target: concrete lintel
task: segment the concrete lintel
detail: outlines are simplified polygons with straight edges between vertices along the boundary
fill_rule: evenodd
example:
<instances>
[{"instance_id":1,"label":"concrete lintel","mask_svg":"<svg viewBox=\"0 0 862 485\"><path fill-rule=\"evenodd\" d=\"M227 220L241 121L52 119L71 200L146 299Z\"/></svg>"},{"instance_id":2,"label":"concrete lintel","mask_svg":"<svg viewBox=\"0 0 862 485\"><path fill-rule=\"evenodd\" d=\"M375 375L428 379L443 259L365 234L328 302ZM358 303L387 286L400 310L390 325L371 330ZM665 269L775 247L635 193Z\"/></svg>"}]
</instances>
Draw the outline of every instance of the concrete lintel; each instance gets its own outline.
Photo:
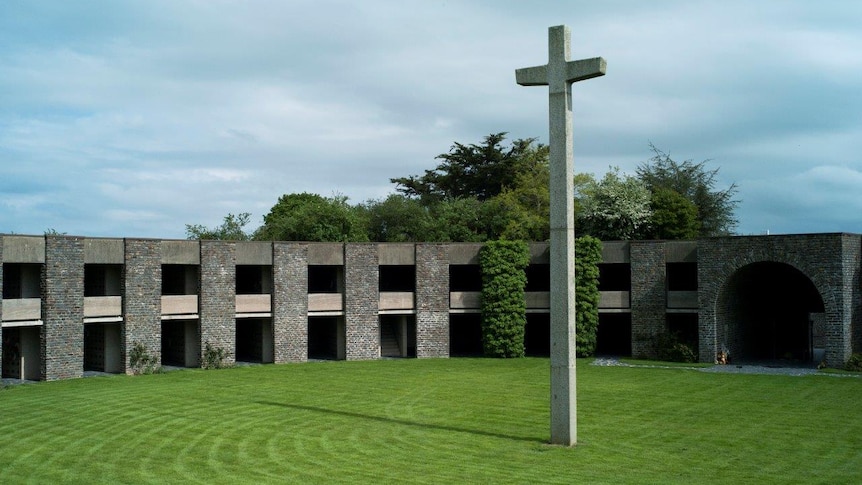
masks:
<instances>
[{"instance_id":1,"label":"concrete lintel","mask_svg":"<svg viewBox=\"0 0 862 485\"><path fill-rule=\"evenodd\" d=\"M236 244L236 251L235 256L237 265L272 265L273 257L272 243L264 241L238 241Z\"/></svg>"},{"instance_id":2,"label":"concrete lintel","mask_svg":"<svg viewBox=\"0 0 862 485\"><path fill-rule=\"evenodd\" d=\"M173 264L200 265L200 242L193 240L163 240L161 243L161 260L162 264Z\"/></svg>"},{"instance_id":3,"label":"concrete lintel","mask_svg":"<svg viewBox=\"0 0 862 485\"><path fill-rule=\"evenodd\" d=\"M2 255L2 263L45 263L45 238L40 236L21 236L8 235L3 236Z\"/></svg>"},{"instance_id":4,"label":"concrete lintel","mask_svg":"<svg viewBox=\"0 0 862 485\"><path fill-rule=\"evenodd\" d=\"M43 320L27 320L25 321L2 321L2 327L5 328L18 327L39 326L43 326L44 324Z\"/></svg>"},{"instance_id":5,"label":"concrete lintel","mask_svg":"<svg viewBox=\"0 0 862 485\"><path fill-rule=\"evenodd\" d=\"M125 251L124 241L120 239L88 238L84 240L84 264L117 264L122 265L125 261L124 257Z\"/></svg>"}]
</instances>

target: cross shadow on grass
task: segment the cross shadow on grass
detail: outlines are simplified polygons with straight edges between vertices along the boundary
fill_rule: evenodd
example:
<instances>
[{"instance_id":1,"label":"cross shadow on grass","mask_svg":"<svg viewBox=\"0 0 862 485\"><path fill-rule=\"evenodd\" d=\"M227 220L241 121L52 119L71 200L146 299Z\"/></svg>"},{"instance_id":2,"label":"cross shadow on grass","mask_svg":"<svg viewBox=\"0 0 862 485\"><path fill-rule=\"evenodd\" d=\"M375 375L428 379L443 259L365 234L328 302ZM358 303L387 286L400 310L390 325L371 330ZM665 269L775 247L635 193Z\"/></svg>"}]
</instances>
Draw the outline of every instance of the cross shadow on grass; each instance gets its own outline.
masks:
<instances>
[{"instance_id":1,"label":"cross shadow on grass","mask_svg":"<svg viewBox=\"0 0 862 485\"><path fill-rule=\"evenodd\" d=\"M495 438L533 443L546 444L547 440L522 436L516 436L480 430L435 424L418 422L401 419L370 415L347 411L337 410L311 406L295 404L264 401L255 401L256 404L271 406L275 406L284 408L354 418L419 428L471 434Z\"/></svg>"}]
</instances>

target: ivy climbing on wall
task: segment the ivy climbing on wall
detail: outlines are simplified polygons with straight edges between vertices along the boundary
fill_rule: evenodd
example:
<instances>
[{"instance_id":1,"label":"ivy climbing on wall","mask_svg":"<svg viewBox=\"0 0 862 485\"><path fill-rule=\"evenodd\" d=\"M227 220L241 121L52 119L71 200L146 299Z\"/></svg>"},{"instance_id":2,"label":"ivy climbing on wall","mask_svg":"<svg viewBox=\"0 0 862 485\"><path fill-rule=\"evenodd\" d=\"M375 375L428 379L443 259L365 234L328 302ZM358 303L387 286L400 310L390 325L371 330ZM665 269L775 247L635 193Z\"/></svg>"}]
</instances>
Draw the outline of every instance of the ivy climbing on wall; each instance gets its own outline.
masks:
<instances>
[{"instance_id":1,"label":"ivy climbing on wall","mask_svg":"<svg viewBox=\"0 0 862 485\"><path fill-rule=\"evenodd\" d=\"M530 257L528 245L520 241L499 240L486 243L479 254L483 283L481 297L483 348L485 356L508 358L525 356L524 337L526 319L526 309L525 294L526 276L525 269L529 263Z\"/></svg>"},{"instance_id":2,"label":"ivy climbing on wall","mask_svg":"<svg viewBox=\"0 0 862 485\"><path fill-rule=\"evenodd\" d=\"M595 352L597 339L598 317L598 310L600 295L598 284L599 271L598 265L602 260L602 245L599 239L589 236L576 238L575 245L576 330L576 357L583 357L592 356Z\"/></svg>"},{"instance_id":3,"label":"ivy climbing on wall","mask_svg":"<svg viewBox=\"0 0 862 485\"><path fill-rule=\"evenodd\" d=\"M508 358L525 356L524 337L526 321L526 309L525 296L526 276L525 269L529 263L530 257L528 244L518 241L492 241L485 244L479 255L483 282L481 302L482 318L483 348L485 356ZM599 294L598 283L599 272L598 265L602 259L602 242L590 235L575 239L576 353L578 357L592 356L595 352L597 339Z\"/></svg>"}]
</instances>

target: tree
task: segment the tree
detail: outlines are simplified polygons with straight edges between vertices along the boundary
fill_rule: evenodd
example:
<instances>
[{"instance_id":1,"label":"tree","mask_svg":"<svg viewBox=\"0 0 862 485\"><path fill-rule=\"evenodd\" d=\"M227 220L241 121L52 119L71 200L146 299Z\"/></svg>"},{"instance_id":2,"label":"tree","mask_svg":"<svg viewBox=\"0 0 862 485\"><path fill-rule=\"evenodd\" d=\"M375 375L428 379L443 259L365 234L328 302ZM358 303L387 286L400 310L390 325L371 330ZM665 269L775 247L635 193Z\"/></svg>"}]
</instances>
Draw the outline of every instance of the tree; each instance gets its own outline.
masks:
<instances>
[{"instance_id":1,"label":"tree","mask_svg":"<svg viewBox=\"0 0 862 485\"><path fill-rule=\"evenodd\" d=\"M687 160L680 163L671 159L670 155L650 144L650 148L655 154L649 161L639 166L636 172L639 179L644 182L650 191L654 193L661 188L669 189L675 191L693 204L697 210L697 218L700 224L698 235L706 237L732 234L738 222L734 213L739 201L734 198L738 189L733 183L723 191L715 188L718 169L709 170L705 167L708 160L697 163Z\"/></svg>"},{"instance_id":2,"label":"tree","mask_svg":"<svg viewBox=\"0 0 862 485\"><path fill-rule=\"evenodd\" d=\"M506 132L487 135L482 144L465 145L455 141L449 152L437 156L442 162L433 170L426 170L424 176L412 176L389 179L396 184L397 191L409 197L419 198L429 205L436 201L464 198L475 198L481 201L487 200L501 193L504 188L512 186L519 173L523 172L541 156L547 157L547 148L540 145L534 146L535 139L517 139L508 147L503 146Z\"/></svg>"},{"instance_id":3,"label":"tree","mask_svg":"<svg viewBox=\"0 0 862 485\"><path fill-rule=\"evenodd\" d=\"M549 169L546 155L532 164L529 168L517 175L511 187L504 188L503 192L485 203L485 215L491 227L491 238L515 240L546 241L550 236L550 214Z\"/></svg>"},{"instance_id":4,"label":"tree","mask_svg":"<svg viewBox=\"0 0 862 485\"><path fill-rule=\"evenodd\" d=\"M254 239L261 240L308 241L327 242L360 242L368 240L364 214L359 208L349 205L345 196L336 196L329 198L309 193L283 194L264 218L264 225L254 234Z\"/></svg>"},{"instance_id":5,"label":"tree","mask_svg":"<svg viewBox=\"0 0 862 485\"><path fill-rule=\"evenodd\" d=\"M221 225L217 227L211 228L199 224L194 225L186 224L186 238L192 240L234 240L243 241L251 239L251 234L245 232L244 228L249 222L252 214L245 212L235 215L230 213L225 216Z\"/></svg>"},{"instance_id":6,"label":"tree","mask_svg":"<svg viewBox=\"0 0 862 485\"><path fill-rule=\"evenodd\" d=\"M505 147L505 132L487 135L481 144L464 144L455 142L448 153L441 154L436 158L443 161L433 170L426 170L423 176L413 176L391 179L399 193L422 204L437 223L434 239L440 241L481 241L500 238L544 240L549 237L548 146L535 143L535 139L518 139Z\"/></svg>"},{"instance_id":7,"label":"tree","mask_svg":"<svg viewBox=\"0 0 862 485\"><path fill-rule=\"evenodd\" d=\"M656 239L684 240L697 238L700 230L697 208L693 203L674 190L660 187L652 192L651 201L652 217L650 223L649 238Z\"/></svg>"},{"instance_id":8,"label":"tree","mask_svg":"<svg viewBox=\"0 0 862 485\"><path fill-rule=\"evenodd\" d=\"M635 177L620 174L619 169L614 167L599 181L592 179L585 181L577 194L580 210L578 222L582 234L590 235L604 241L633 239L641 236L646 229L651 217L650 202L650 193L645 184Z\"/></svg>"},{"instance_id":9,"label":"tree","mask_svg":"<svg viewBox=\"0 0 862 485\"><path fill-rule=\"evenodd\" d=\"M488 237L488 228L483 216L485 203L473 198L462 198L441 201L433 205L431 209L431 215L434 226L434 240L442 242L484 242Z\"/></svg>"},{"instance_id":10,"label":"tree","mask_svg":"<svg viewBox=\"0 0 862 485\"><path fill-rule=\"evenodd\" d=\"M434 223L428 210L418 200L409 198L400 194L393 194L383 200L371 201L365 203L363 207L366 212L368 228L368 239L372 241L387 242L418 242L435 240L435 232Z\"/></svg>"}]
</instances>

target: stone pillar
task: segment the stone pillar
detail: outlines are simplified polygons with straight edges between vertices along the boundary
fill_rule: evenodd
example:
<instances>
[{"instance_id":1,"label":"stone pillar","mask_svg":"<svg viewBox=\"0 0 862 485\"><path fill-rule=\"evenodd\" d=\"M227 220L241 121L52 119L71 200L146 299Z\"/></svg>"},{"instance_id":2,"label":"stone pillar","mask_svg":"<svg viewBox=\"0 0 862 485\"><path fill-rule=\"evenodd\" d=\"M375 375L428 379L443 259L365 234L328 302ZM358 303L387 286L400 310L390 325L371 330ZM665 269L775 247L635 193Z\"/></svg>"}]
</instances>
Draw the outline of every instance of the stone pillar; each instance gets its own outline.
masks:
<instances>
[{"instance_id":1,"label":"stone pillar","mask_svg":"<svg viewBox=\"0 0 862 485\"><path fill-rule=\"evenodd\" d=\"M46 236L45 258L43 274L42 316L43 322L41 344L42 378L52 380L80 377L83 375L83 319L84 273L83 242L82 238L59 236Z\"/></svg>"},{"instance_id":2,"label":"stone pillar","mask_svg":"<svg viewBox=\"0 0 862 485\"><path fill-rule=\"evenodd\" d=\"M308 351L308 244L275 242L273 250L273 299L272 318L274 341L274 363L299 362L307 361Z\"/></svg>"},{"instance_id":3,"label":"stone pillar","mask_svg":"<svg viewBox=\"0 0 862 485\"><path fill-rule=\"evenodd\" d=\"M659 241L633 241L630 246L631 276L632 355L637 358L643 357L656 358L654 343L656 335L666 330L666 263L664 243Z\"/></svg>"},{"instance_id":4,"label":"stone pillar","mask_svg":"<svg viewBox=\"0 0 862 485\"><path fill-rule=\"evenodd\" d=\"M418 358L431 357L449 357L449 290L448 253L447 246L442 244L417 244L416 249L416 353Z\"/></svg>"},{"instance_id":5,"label":"stone pillar","mask_svg":"<svg viewBox=\"0 0 862 485\"><path fill-rule=\"evenodd\" d=\"M161 242L156 240L125 239L124 302L125 323L122 334L123 346L123 359L125 372L130 373L129 353L135 344L139 343L143 345L149 355L157 357L157 364L161 365Z\"/></svg>"},{"instance_id":6,"label":"stone pillar","mask_svg":"<svg viewBox=\"0 0 862 485\"><path fill-rule=\"evenodd\" d=\"M345 245L345 320L346 360L361 360L376 359L380 357L379 298L379 269L378 246L372 243L353 243Z\"/></svg>"},{"instance_id":7,"label":"stone pillar","mask_svg":"<svg viewBox=\"0 0 862 485\"><path fill-rule=\"evenodd\" d=\"M699 362L704 363L715 363L718 353L727 343L727 325L724 317L725 309L719 308L718 299L722 287L737 268L732 260L732 254L722 250L729 238L711 238L698 241L697 259L698 279L698 332ZM744 248L735 247L730 250L751 253L751 248Z\"/></svg>"},{"instance_id":8,"label":"stone pillar","mask_svg":"<svg viewBox=\"0 0 862 485\"><path fill-rule=\"evenodd\" d=\"M862 317L860 313L862 309L862 292L860 288L859 276L862 263L862 236L846 234L841 234L841 281L833 285L841 290L834 292L839 299L837 319L827 312L826 331L826 361L830 367L842 367L851 356L854 347L854 343L858 346L862 340Z\"/></svg>"},{"instance_id":9,"label":"stone pillar","mask_svg":"<svg viewBox=\"0 0 862 485\"><path fill-rule=\"evenodd\" d=\"M396 334L398 339L399 351L399 357L408 357L408 332L409 334L408 325L408 319L407 315L400 315L398 322L398 330Z\"/></svg>"},{"instance_id":10,"label":"stone pillar","mask_svg":"<svg viewBox=\"0 0 862 485\"><path fill-rule=\"evenodd\" d=\"M236 349L236 316L235 295L236 284L235 241L200 241L201 256L200 277L200 336L202 362L207 342L213 347L226 350L229 354L223 363L229 365L235 363Z\"/></svg>"},{"instance_id":11,"label":"stone pillar","mask_svg":"<svg viewBox=\"0 0 862 485\"><path fill-rule=\"evenodd\" d=\"M262 335L261 340L261 344L262 348L261 353L261 363L274 363L274 345L273 340L274 334L273 330L272 319L261 319L261 331Z\"/></svg>"}]
</instances>

